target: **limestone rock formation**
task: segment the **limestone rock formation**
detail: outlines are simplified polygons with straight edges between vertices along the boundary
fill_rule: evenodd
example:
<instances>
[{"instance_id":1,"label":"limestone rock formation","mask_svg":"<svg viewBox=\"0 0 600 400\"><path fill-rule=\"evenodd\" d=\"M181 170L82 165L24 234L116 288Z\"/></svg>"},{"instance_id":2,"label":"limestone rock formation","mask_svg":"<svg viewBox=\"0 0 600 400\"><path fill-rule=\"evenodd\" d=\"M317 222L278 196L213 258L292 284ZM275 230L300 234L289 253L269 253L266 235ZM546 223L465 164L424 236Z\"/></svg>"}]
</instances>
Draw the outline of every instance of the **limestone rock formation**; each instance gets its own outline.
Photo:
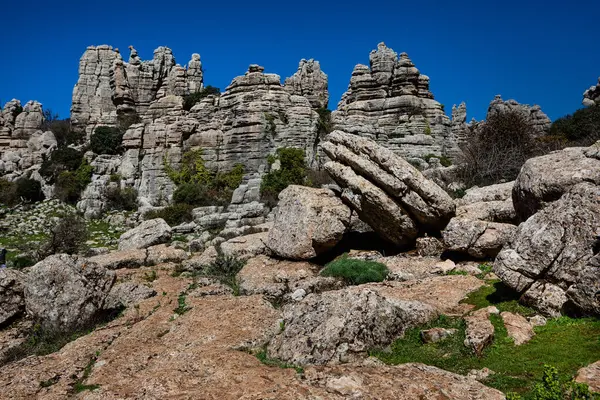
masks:
<instances>
[{"instance_id":1,"label":"limestone rock formation","mask_svg":"<svg viewBox=\"0 0 600 400\"><path fill-rule=\"evenodd\" d=\"M280 257L297 260L313 258L334 247L342 238L350 223L351 210L329 189L317 189L300 186L290 185L279 194L279 201L272 228L269 232L267 247L275 254Z\"/></svg>"},{"instance_id":2,"label":"limestone rock formation","mask_svg":"<svg viewBox=\"0 0 600 400\"><path fill-rule=\"evenodd\" d=\"M342 199L357 212L360 218L371 226L383 238L395 244L405 244L415 239L419 232L438 231L444 227L453 215L455 206L447 193L434 183L425 178L419 171L390 150L366 138L334 130L322 145L323 150L332 161L326 163L325 168L334 180L343 188Z\"/></svg>"},{"instance_id":3,"label":"limestone rock formation","mask_svg":"<svg viewBox=\"0 0 600 400\"><path fill-rule=\"evenodd\" d=\"M273 338L267 348L268 356L298 365L315 364L332 364L351 361L374 347L388 345L406 329L416 324L425 322L435 315L429 306L419 302L401 301L390 301L374 291L367 289L356 291L348 288L319 294L310 294L302 301L284 306L283 315L284 330Z\"/></svg>"},{"instance_id":4,"label":"limestone rock formation","mask_svg":"<svg viewBox=\"0 0 600 400\"><path fill-rule=\"evenodd\" d=\"M453 104L452 111L451 128L452 134L457 143L458 147L466 141L469 134L470 126L466 121L467 117L467 111L466 104L463 102L457 106Z\"/></svg>"},{"instance_id":5,"label":"limestone rock formation","mask_svg":"<svg viewBox=\"0 0 600 400\"><path fill-rule=\"evenodd\" d=\"M332 113L332 119L335 129L370 138L387 147L400 156L410 158L421 158L427 155L455 157L459 152L458 143L451 128L451 122L440 103L436 101L429 89L429 77L420 73L406 53L398 54L380 42L376 49L370 53L370 66L360 64L355 66L348 89L339 102L337 110Z\"/></svg>"},{"instance_id":6,"label":"limestone rock formation","mask_svg":"<svg viewBox=\"0 0 600 400\"><path fill-rule=\"evenodd\" d=\"M533 325L524 317L522 315L509 312L503 312L500 314L504 324L507 330L508 337L512 338L514 342L515 346L519 346L529 341L535 334L533 329Z\"/></svg>"},{"instance_id":7,"label":"limestone rock formation","mask_svg":"<svg viewBox=\"0 0 600 400\"><path fill-rule=\"evenodd\" d=\"M119 250L142 249L155 245L165 243L171 239L171 228L162 218L156 218L158 219L147 220L143 222L138 226L122 234L119 240Z\"/></svg>"},{"instance_id":8,"label":"limestone rock formation","mask_svg":"<svg viewBox=\"0 0 600 400\"><path fill-rule=\"evenodd\" d=\"M328 87L328 76L321 70L319 62L312 59L308 60L302 59L299 64L297 72L290 77L285 79L284 87L290 94L302 96L307 98L314 109L327 109L329 98Z\"/></svg>"},{"instance_id":9,"label":"limestone rock formation","mask_svg":"<svg viewBox=\"0 0 600 400\"><path fill-rule=\"evenodd\" d=\"M494 100L489 105L486 117L487 120L490 116L506 112L517 112L523 115L533 126L540 135L543 135L550 127L552 122L546 114L542 111L540 106L538 105L531 106L526 104L521 104L512 99L504 101L500 95L496 95Z\"/></svg>"},{"instance_id":10,"label":"limestone rock formation","mask_svg":"<svg viewBox=\"0 0 600 400\"><path fill-rule=\"evenodd\" d=\"M495 257L505 244L509 242L513 237L517 229L515 225L461 217L452 218L442 233L445 246L447 250L454 252L467 254L475 258L486 258Z\"/></svg>"},{"instance_id":11,"label":"limestone rock formation","mask_svg":"<svg viewBox=\"0 0 600 400\"><path fill-rule=\"evenodd\" d=\"M550 204L519 225L514 238L498 255L494 264L494 272L510 287L522 294L522 301L537 309L545 315L558 316L566 307L574 307L586 313L597 314L600 310L600 303L595 293L598 288L598 258L596 254L600 240L600 186L589 183L578 183L558 200Z\"/></svg>"},{"instance_id":12,"label":"limestone rock formation","mask_svg":"<svg viewBox=\"0 0 600 400\"><path fill-rule=\"evenodd\" d=\"M24 290L23 286L25 278L24 274L15 270L3 268L4 269L0 269L0 304L2 305L0 308L0 327L8 323L14 318L23 313L25 309L25 304L23 294Z\"/></svg>"},{"instance_id":13,"label":"limestone rock formation","mask_svg":"<svg viewBox=\"0 0 600 400\"><path fill-rule=\"evenodd\" d=\"M494 327L489 318L490 314L498 314L499 311L496 307L490 306L476 311L464 318L467 325L465 332L466 337L464 343L468 347L472 349L475 354L480 355L485 347L492 342L494 335Z\"/></svg>"},{"instance_id":14,"label":"limestone rock formation","mask_svg":"<svg viewBox=\"0 0 600 400\"><path fill-rule=\"evenodd\" d=\"M589 365L578 370L576 377L574 379L576 382L586 384L592 392L600 393L600 361L597 361Z\"/></svg>"},{"instance_id":15,"label":"limestone rock formation","mask_svg":"<svg viewBox=\"0 0 600 400\"><path fill-rule=\"evenodd\" d=\"M593 106L599 103L600 103L600 78L598 78L598 83L596 86L592 86L584 92L582 104L585 106Z\"/></svg>"},{"instance_id":16,"label":"limestone rock formation","mask_svg":"<svg viewBox=\"0 0 600 400\"><path fill-rule=\"evenodd\" d=\"M600 142L586 148L568 148L545 155L527 160L523 166L515 182L513 192L513 200L516 211L521 220L525 220L551 202L557 200L573 186L581 182L592 182L600 186L600 158L597 154L600 148Z\"/></svg>"},{"instance_id":17,"label":"limestone rock formation","mask_svg":"<svg viewBox=\"0 0 600 400\"><path fill-rule=\"evenodd\" d=\"M157 295L156 291L144 285L131 282L124 282L113 287L108 294L104 304L104 308L109 310L116 309L123 307L128 307L138 303L143 300Z\"/></svg>"},{"instance_id":18,"label":"limestone rock formation","mask_svg":"<svg viewBox=\"0 0 600 400\"><path fill-rule=\"evenodd\" d=\"M103 308L107 296L115 281L115 273L77 256L71 256L63 254L51 256L33 266L27 274L24 286L24 290L27 313L35 320L39 321L42 326L52 331L67 331L84 326L94 320Z\"/></svg>"},{"instance_id":19,"label":"limestone rock formation","mask_svg":"<svg viewBox=\"0 0 600 400\"><path fill-rule=\"evenodd\" d=\"M105 45L88 47L80 60L78 81L74 88L71 115L72 128L87 133L88 138L97 126L118 126L120 117L145 114L152 102L168 95L183 95L202 88L203 80L200 57L194 53L187 69L178 66L170 48L160 46L156 48L152 61L142 61L135 49L131 45L129 62L124 61L118 49Z\"/></svg>"}]
</instances>

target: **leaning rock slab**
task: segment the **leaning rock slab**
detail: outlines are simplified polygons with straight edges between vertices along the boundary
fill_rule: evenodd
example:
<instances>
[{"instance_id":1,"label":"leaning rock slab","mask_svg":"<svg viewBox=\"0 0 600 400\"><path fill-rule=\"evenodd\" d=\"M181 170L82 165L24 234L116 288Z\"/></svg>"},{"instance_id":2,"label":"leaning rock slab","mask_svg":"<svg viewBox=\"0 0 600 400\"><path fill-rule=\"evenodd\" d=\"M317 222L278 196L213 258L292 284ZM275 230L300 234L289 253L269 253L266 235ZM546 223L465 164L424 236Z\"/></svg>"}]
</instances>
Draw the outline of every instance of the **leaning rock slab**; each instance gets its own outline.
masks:
<instances>
[{"instance_id":1,"label":"leaning rock slab","mask_svg":"<svg viewBox=\"0 0 600 400\"><path fill-rule=\"evenodd\" d=\"M25 278L24 274L16 270L4 268L0 270L0 327L9 322L23 313L25 309L25 303L23 295L24 290L23 285Z\"/></svg>"},{"instance_id":2,"label":"leaning rock slab","mask_svg":"<svg viewBox=\"0 0 600 400\"><path fill-rule=\"evenodd\" d=\"M84 325L92 321L103 307L106 298L115 280L115 275L113 271L109 271L86 259L64 254L51 256L31 267L25 282L25 301L28 314L41 323L47 329L58 331L67 331Z\"/></svg>"},{"instance_id":3,"label":"leaning rock slab","mask_svg":"<svg viewBox=\"0 0 600 400\"><path fill-rule=\"evenodd\" d=\"M581 183L576 185L565 195L536 214L520 225L514 239L498 255L494 264L494 271L508 286L521 293L524 301L544 314L551 316L558 316L567 304L587 313L597 313L600 309L599 299L587 287L598 280L597 255L600 221L600 187L590 183Z\"/></svg>"},{"instance_id":4,"label":"leaning rock slab","mask_svg":"<svg viewBox=\"0 0 600 400\"><path fill-rule=\"evenodd\" d=\"M435 315L429 307L419 302L401 301L390 301L373 290L361 288L350 288L318 294L310 294L300 302L286 305L283 311L283 331L272 339L267 349L270 357L300 365L347 362L364 356L369 349L388 345L406 329L417 323L422 323L424 314L428 317Z\"/></svg>"},{"instance_id":5,"label":"leaning rock slab","mask_svg":"<svg viewBox=\"0 0 600 400\"><path fill-rule=\"evenodd\" d=\"M119 239L118 250L141 249L168 242L171 238L171 228L162 218L153 219L145 221L135 228L123 233Z\"/></svg>"},{"instance_id":6,"label":"leaning rock slab","mask_svg":"<svg viewBox=\"0 0 600 400\"><path fill-rule=\"evenodd\" d=\"M333 192L327 189L317 189L294 185L290 185L279 194L278 210L275 215L273 226L268 236L267 246L276 255L284 258L300 260L313 258L335 246L342 238L350 223L351 211Z\"/></svg>"}]
</instances>

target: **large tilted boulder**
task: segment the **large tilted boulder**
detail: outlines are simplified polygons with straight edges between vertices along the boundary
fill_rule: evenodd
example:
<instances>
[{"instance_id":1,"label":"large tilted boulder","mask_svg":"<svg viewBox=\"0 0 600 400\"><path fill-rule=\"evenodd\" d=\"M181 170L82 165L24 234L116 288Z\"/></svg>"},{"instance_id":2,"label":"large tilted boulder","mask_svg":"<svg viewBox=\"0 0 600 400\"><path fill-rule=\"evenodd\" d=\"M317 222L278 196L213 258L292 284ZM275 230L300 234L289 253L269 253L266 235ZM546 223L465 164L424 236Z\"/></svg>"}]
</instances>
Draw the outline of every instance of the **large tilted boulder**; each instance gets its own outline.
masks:
<instances>
[{"instance_id":1,"label":"large tilted boulder","mask_svg":"<svg viewBox=\"0 0 600 400\"><path fill-rule=\"evenodd\" d=\"M515 225L485 221L481 220L461 217L454 217L442 233L444 243L447 250L459 253L467 254L475 258L487 258L496 256L503 246L512 239L517 229Z\"/></svg>"},{"instance_id":2,"label":"large tilted boulder","mask_svg":"<svg viewBox=\"0 0 600 400\"><path fill-rule=\"evenodd\" d=\"M27 274L24 293L27 313L35 319L39 321L44 328L54 331L68 331L91 323L104 308L105 300L115 281L115 272L107 270L81 257L60 254L51 256L33 266Z\"/></svg>"},{"instance_id":3,"label":"large tilted boulder","mask_svg":"<svg viewBox=\"0 0 600 400\"><path fill-rule=\"evenodd\" d=\"M270 357L300 365L313 364L332 364L351 361L366 354L369 349L386 346L402 334L404 330L417 324L424 323L436 315L431 306L415 301L389 300L371 289L357 290L350 288L318 294L310 294L303 301L284 306L282 330L269 344L267 350Z\"/></svg>"},{"instance_id":4,"label":"large tilted boulder","mask_svg":"<svg viewBox=\"0 0 600 400\"><path fill-rule=\"evenodd\" d=\"M335 246L342 238L350 223L351 211L331 190L310 188L301 186L290 185L279 194L279 202L272 229L268 233L267 247L276 255L284 258L301 260L313 258Z\"/></svg>"},{"instance_id":5,"label":"large tilted boulder","mask_svg":"<svg viewBox=\"0 0 600 400\"><path fill-rule=\"evenodd\" d=\"M600 301L596 294L600 286L600 271L597 253L600 245L600 187L591 183L581 183L574 186L558 200L548 205L519 226L514 238L498 255L494 264L494 272L509 286L522 294L522 300L546 315L556 316L570 306L586 313L598 314L600 310Z\"/></svg>"},{"instance_id":6,"label":"large tilted boulder","mask_svg":"<svg viewBox=\"0 0 600 400\"><path fill-rule=\"evenodd\" d=\"M3 268L0 272L0 327L7 323L24 312L25 308L25 304L23 294L24 289L23 284L25 278L24 274L16 270Z\"/></svg>"},{"instance_id":7,"label":"large tilted boulder","mask_svg":"<svg viewBox=\"0 0 600 400\"><path fill-rule=\"evenodd\" d=\"M454 214L455 206L449 195L433 182L428 180L415 168L390 150L366 138L340 131L335 131L327 137L328 141L322 144L322 148L331 160L325 164L325 168L334 180L343 188L342 199L356 211L361 219L370 225L380 236L393 243L401 245L412 242L421 232L434 232L443 229Z\"/></svg>"},{"instance_id":8,"label":"large tilted boulder","mask_svg":"<svg viewBox=\"0 0 600 400\"><path fill-rule=\"evenodd\" d=\"M525 220L549 203L557 200L573 186L581 182L592 182L600 186L600 141L587 148L568 148L539 157L529 159L523 166L515 182L513 193L513 200L516 211L521 220Z\"/></svg>"},{"instance_id":9,"label":"large tilted boulder","mask_svg":"<svg viewBox=\"0 0 600 400\"><path fill-rule=\"evenodd\" d=\"M145 221L135 228L123 233L119 239L118 250L141 249L168 242L171 238L171 228L162 218L153 219Z\"/></svg>"}]
</instances>

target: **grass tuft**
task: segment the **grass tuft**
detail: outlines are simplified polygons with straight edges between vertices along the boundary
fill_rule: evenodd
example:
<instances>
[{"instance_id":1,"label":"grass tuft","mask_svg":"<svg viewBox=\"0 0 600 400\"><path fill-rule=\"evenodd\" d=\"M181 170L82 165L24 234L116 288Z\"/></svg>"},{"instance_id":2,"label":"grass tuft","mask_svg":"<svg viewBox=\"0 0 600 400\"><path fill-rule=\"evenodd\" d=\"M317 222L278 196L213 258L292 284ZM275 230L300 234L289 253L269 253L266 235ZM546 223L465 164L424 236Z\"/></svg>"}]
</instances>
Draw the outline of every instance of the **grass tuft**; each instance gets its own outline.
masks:
<instances>
[{"instance_id":1,"label":"grass tuft","mask_svg":"<svg viewBox=\"0 0 600 400\"><path fill-rule=\"evenodd\" d=\"M323 276L338 277L344 279L348 284L357 285L370 282L381 282L386 278L389 272L388 268L383 264L378 262L349 258L346 253L344 255L326 265L324 269L319 273Z\"/></svg>"}]
</instances>

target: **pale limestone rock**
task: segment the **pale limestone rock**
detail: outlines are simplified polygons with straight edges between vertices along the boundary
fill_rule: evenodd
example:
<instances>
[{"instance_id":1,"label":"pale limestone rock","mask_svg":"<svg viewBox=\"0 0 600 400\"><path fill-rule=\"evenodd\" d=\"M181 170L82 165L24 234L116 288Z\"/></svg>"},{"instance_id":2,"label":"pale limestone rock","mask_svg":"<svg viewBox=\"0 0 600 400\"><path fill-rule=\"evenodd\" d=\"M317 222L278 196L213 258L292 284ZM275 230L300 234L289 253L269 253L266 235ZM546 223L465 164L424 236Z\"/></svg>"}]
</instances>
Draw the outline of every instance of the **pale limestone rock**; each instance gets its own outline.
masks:
<instances>
[{"instance_id":1,"label":"pale limestone rock","mask_svg":"<svg viewBox=\"0 0 600 400\"><path fill-rule=\"evenodd\" d=\"M512 192L515 181L508 182L481 187L475 187L468 189L463 197L455 200L456 206L465 206L477 203L487 202L512 200Z\"/></svg>"},{"instance_id":2,"label":"pale limestone rock","mask_svg":"<svg viewBox=\"0 0 600 400\"><path fill-rule=\"evenodd\" d=\"M284 258L300 260L313 258L332 248L339 242L349 226L351 211L333 192L327 189L317 189L294 185L290 185L279 194L279 201L272 228L268 234L267 247L276 255Z\"/></svg>"},{"instance_id":3,"label":"pale limestone rock","mask_svg":"<svg viewBox=\"0 0 600 400\"><path fill-rule=\"evenodd\" d=\"M51 256L31 267L27 275L24 288L26 308L29 315L40 322L45 328L56 331L67 331L84 326L92 321L103 308L107 296L115 281L115 273L83 258L61 254Z\"/></svg>"},{"instance_id":4,"label":"pale limestone rock","mask_svg":"<svg viewBox=\"0 0 600 400\"><path fill-rule=\"evenodd\" d=\"M521 104L512 99L506 101L502 100L501 95L496 95L494 100L489 105L486 117L487 120L490 116L508 112L517 112L524 116L532 125L539 135L542 135L549 130L552 122L548 117L541 109L539 105L532 106L525 104Z\"/></svg>"},{"instance_id":5,"label":"pale limestone rock","mask_svg":"<svg viewBox=\"0 0 600 400\"><path fill-rule=\"evenodd\" d=\"M121 307L129 307L134 305L145 299L152 297L156 295L156 291L142 284L138 284L131 282L125 282L114 286L108 294L103 308L110 310L113 309L118 309Z\"/></svg>"},{"instance_id":6,"label":"pale limestone rock","mask_svg":"<svg viewBox=\"0 0 600 400\"><path fill-rule=\"evenodd\" d=\"M585 106L592 106L597 105L600 101L600 78L598 78L598 84L595 86L591 86L588 90L584 91L582 104Z\"/></svg>"},{"instance_id":7,"label":"pale limestone rock","mask_svg":"<svg viewBox=\"0 0 600 400\"><path fill-rule=\"evenodd\" d=\"M159 218L155 219L149 220L143 222L137 227L122 234L119 240L119 250L142 249L155 245L164 243L170 240L171 236L171 228L163 219Z\"/></svg>"},{"instance_id":8,"label":"pale limestone rock","mask_svg":"<svg viewBox=\"0 0 600 400\"><path fill-rule=\"evenodd\" d=\"M432 329L424 330L420 331L420 336L424 343L435 343L443 340L457 333L458 331L457 329L435 328L430 328Z\"/></svg>"},{"instance_id":9,"label":"pale limestone rock","mask_svg":"<svg viewBox=\"0 0 600 400\"><path fill-rule=\"evenodd\" d=\"M285 80L284 85L285 90L292 94L306 97L309 101L313 109L327 109L329 99L328 86L328 76L321 70L319 62L312 59L308 60L302 59L299 64L297 72L293 75Z\"/></svg>"},{"instance_id":10,"label":"pale limestone rock","mask_svg":"<svg viewBox=\"0 0 600 400\"><path fill-rule=\"evenodd\" d=\"M600 361L596 362L591 364L578 370L577 374L574 380L579 383L587 384L591 392L600 393Z\"/></svg>"},{"instance_id":11,"label":"pale limestone rock","mask_svg":"<svg viewBox=\"0 0 600 400\"><path fill-rule=\"evenodd\" d=\"M442 233L444 243L447 250L459 253L463 253L479 259L494 257L499 253L503 246L511 240L517 230L516 225L478 220L456 216L458 217L452 218Z\"/></svg>"},{"instance_id":12,"label":"pale limestone rock","mask_svg":"<svg viewBox=\"0 0 600 400\"><path fill-rule=\"evenodd\" d=\"M405 52L399 55L383 43L379 43L377 49L370 52L370 67L358 64L354 69L347 92L343 95L336 111L331 114L335 129L370 138L387 147L402 157L419 158L429 155L454 157L459 154L458 141L451 128L451 121L445 113L441 104L433 99L433 95L429 90L429 78L419 72Z\"/></svg>"},{"instance_id":13,"label":"pale limestone rock","mask_svg":"<svg viewBox=\"0 0 600 400\"><path fill-rule=\"evenodd\" d=\"M467 327L465 332L466 336L464 343L467 347L471 348L475 354L480 355L485 347L491 343L494 337L494 327L489 318L490 314L497 314L500 312L496 307L490 306L476 311L465 317Z\"/></svg>"},{"instance_id":14,"label":"pale limestone rock","mask_svg":"<svg viewBox=\"0 0 600 400\"><path fill-rule=\"evenodd\" d=\"M437 257L441 256L444 250L444 246L441 241L434 237L424 237L416 239L416 248L418 256L430 256Z\"/></svg>"},{"instance_id":15,"label":"pale limestone rock","mask_svg":"<svg viewBox=\"0 0 600 400\"><path fill-rule=\"evenodd\" d=\"M524 221L548 204L557 200L572 187L581 182L591 182L600 186L600 158L594 158L594 150L600 146L596 144L586 148L568 148L545 155L527 160L523 166L514 184L513 195L514 206L519 217Z\"/></svg>"},{"instance_id":16,"label":"pale limestone rock","mask_svg":"<svg viewBox=\"0 0 600 400\"><path fill-rule=\"evenodd\" d=\"M494 272L510 287L522 294L522 300L545 315L558 316L565 307L574 307L586 313L596 314L600 312L600 305L595 293L598 288L598 260L597 251L600 221L600 187L591 183L579 183L574 186L561 198L535 214L519 226L514 238L498 255L494 264Z\"/></svg>"}]
</instances>

